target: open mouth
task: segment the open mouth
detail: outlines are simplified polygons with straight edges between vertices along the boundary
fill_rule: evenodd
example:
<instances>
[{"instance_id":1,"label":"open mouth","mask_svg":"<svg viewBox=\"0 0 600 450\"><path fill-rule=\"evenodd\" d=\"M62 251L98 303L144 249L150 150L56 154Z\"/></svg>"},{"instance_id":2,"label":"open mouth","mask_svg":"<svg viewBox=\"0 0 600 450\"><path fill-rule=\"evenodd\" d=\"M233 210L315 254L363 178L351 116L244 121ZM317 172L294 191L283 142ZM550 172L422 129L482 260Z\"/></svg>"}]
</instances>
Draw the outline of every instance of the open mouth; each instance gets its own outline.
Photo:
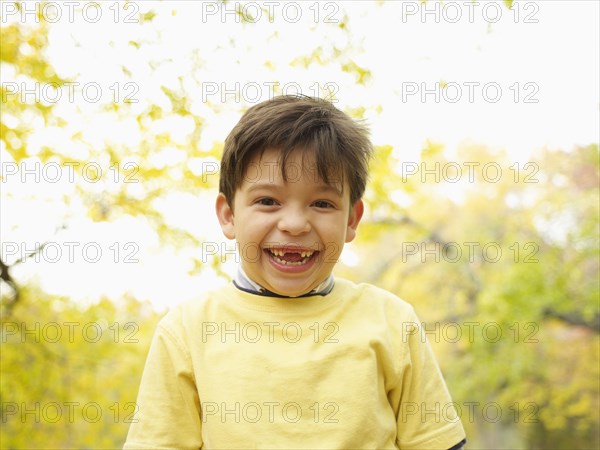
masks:
<instances>
[{"instance_id":1,"label":"open mouth","mask_svg":"<svg viewBox=\"0 0 600 450\"><path fill-rule=\"evenodd\" d=\"M273 260L279 264L287 266L301 266L307 263L316 256L319 252L314 250L286 248L285 249L269 248L265 250Z\"/></svg>"}]
</instances>

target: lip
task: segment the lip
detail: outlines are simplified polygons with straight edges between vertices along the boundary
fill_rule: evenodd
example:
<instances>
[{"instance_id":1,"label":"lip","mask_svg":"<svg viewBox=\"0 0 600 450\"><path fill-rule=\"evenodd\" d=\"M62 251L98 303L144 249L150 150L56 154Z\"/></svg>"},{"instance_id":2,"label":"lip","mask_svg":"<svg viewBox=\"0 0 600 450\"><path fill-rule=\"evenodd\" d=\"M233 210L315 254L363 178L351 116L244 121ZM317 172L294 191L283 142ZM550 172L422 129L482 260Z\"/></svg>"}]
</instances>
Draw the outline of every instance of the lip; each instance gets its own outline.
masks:
<instances>
[{"instance_id":1,"label":"lip","mask_svg":"<svg viewBox=\"0 0 600 450\"><path fill-rule=\"evenodd\" d=\"M305 272L309 270L316 264L318 256L320 252L310 248L295 246L289 246L287 247L270 247L279 250L287 250L295 252L302 251L312 251L314 252L305 264L299 265L298 266L284 265L276 261L271 253L268 249L263 249L263 253L266 255L267 259L271 265L277 270L281 272L290 273L301 273Z\"/></svg>"}]
</instances>

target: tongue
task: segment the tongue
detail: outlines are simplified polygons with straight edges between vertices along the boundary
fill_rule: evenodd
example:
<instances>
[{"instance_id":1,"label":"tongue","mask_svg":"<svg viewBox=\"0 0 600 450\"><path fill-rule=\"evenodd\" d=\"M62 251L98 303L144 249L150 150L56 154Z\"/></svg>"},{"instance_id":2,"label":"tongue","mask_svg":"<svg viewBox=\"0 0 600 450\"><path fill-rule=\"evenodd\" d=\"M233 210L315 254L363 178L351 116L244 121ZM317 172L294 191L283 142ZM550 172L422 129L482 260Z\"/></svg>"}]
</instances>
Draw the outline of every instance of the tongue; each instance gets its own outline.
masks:
<instances>
[{"instance_id":1,"label":"tongue","mask_svg":"<svg viewBox=\"0 0 600 450\"><path fill-rule=\"evenodd\" d=\"M284 260L288 262L298 262L303 260L304 259L301 255L300 253L285 253L283 256L279 257L279 258Z\"/></svg>"}]
</instances>

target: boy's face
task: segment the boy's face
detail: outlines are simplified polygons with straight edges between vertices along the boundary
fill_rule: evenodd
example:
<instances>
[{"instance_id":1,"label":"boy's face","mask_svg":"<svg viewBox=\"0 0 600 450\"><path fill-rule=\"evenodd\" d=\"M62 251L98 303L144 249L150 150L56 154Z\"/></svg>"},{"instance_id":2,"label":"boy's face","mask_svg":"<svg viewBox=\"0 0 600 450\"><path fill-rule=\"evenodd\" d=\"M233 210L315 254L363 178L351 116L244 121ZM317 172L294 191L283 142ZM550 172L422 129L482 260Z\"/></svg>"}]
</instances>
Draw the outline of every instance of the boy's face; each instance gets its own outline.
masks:
<instances>
[{"instance_id":1,"label":"boy's face","mask_svg":"<svg viewBox=\"0 0 600 450\"><path fill-rule=\"evenodd\" d=\"M259 157L255 157L249 164L242 184L235 194L233 209L221 192L218 197L216 207L218 217L225 236L230 239L236 239L243 269L251 279L270 291L286 296L297 296L307 293L324 281L331 272L341 253L344 243L352 241L363 212L362 200L350 206L349 187L337 183L337 189L327 185L319 178L313 161L305 157L305 170L301 170L302 164L302 154L298 151L293 153L287 163L287 183L282 178L278 150L268 149Z\"/></svg>"}]
</instances>

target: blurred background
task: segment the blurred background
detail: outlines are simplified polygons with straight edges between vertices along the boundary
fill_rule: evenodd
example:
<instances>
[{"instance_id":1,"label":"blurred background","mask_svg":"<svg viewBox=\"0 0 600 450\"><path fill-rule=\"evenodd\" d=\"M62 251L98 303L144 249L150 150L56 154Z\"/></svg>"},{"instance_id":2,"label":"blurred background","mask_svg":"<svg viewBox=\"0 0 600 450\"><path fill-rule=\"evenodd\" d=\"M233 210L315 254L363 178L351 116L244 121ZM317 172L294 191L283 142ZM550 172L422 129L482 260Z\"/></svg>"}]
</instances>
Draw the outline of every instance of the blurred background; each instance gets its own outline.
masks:
<instances>
[{"instance_id":1,"label":"blurred background","mask_svg":"<svg viewBox=\"0 0 600 450\"><path fill-rule=\"evenodd\" d=\"M218 182L218 166L225 136L248 107L279 94L305 94L329 99L348 114L369 124L376 150L365 200L367 209L356 240L345 248L335 274L386 288L414 305L436 354L473 449L584 449L600 447L599 392L599 3L592 1L426 1L216 2L141 1L129 2L0 2L1 313L0 448L121 448L134 413L138 385L154 326L170 307L230 280L238 262L234 243L223 238L213 211Z\"/></svg>"}]
</instances>

